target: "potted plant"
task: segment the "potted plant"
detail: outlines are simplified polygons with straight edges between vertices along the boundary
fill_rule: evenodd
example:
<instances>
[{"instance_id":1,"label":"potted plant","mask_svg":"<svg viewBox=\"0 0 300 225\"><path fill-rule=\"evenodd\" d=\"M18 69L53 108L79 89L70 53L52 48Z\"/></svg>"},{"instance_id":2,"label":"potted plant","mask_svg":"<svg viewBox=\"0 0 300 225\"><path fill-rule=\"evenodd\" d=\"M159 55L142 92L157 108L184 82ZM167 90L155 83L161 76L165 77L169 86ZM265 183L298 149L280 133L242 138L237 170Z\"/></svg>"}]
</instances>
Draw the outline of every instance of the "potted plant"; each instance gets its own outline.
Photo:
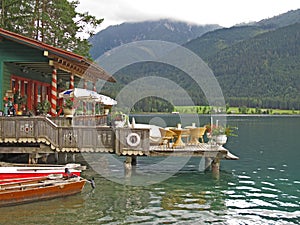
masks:
<instances>
[{"instance_id":1,"label":"potted plant","mask_svg":"<svg viewBox=\"0 0 300 225\"><path fill-rule=\"evenodd\" d=\"M212 137L212 129L213 129L217 126L209 124L208 124L206 125L205 126L206 130L206 134L209 139L213 138Z\"/></svg>"},{"instance_id":2,"label":"potted plant","mask_svg":"<svg viewBox=\"0 0 300 225\"><path fill-rule=\"evenodd\" d=\"M128 116L122 112L120 111L115 111L110 114L110 118L112 126L117 127L123 127L126 123L128 120Z\"/></svg>"},{"instance_id":3,"label":"potted plant","mask_svg":"<svg viewBox=\"0 0 300 225\"><path fill-rule=\"evenodd\" d=\"M45 100L46 101L43 101L39 103L38 102L37 109L38 114L47 115L48 111L49 112L51 105L49 101Z\"/></svg>"},{"instance_id":4,"label":"potted plant","mask_svg":"<svg viewBox=\"0 0 300 225\"><path fill-rule=\"evenodd\" d=\"M215 140L218 145L222 145L226 143L229 136L236 136L235 132L234 134L235 127L226 126L218 125L220 126L215 126L211 127L211 135L214 140Z\"/></svg>"},{"instance_id":5,"label":"potted plant","mask_svg":"<svg viewBox=\"0 0 300 225\"><path fill-rule=\"evenodd\" d=\"M26 110L27 96L25 95L23 96L22 97L18 91L14 94L13 101L14 99L14 107L16 111L17 115L22 115L24 110L25 112Z\"/></svg>"},{"instance_id":6,"label":"potted plant","mask_svg":"<svg viewBox=\"0 0 300 225\"><path fill-rule=\"evenodd\" d=\"M73 115L75 112L75 110L73 106L74 106L74 102L73 99L69 98L67 99L65 99L63 105L63 110L65 115L68 116Z\"/></svg>"}]
</instances>

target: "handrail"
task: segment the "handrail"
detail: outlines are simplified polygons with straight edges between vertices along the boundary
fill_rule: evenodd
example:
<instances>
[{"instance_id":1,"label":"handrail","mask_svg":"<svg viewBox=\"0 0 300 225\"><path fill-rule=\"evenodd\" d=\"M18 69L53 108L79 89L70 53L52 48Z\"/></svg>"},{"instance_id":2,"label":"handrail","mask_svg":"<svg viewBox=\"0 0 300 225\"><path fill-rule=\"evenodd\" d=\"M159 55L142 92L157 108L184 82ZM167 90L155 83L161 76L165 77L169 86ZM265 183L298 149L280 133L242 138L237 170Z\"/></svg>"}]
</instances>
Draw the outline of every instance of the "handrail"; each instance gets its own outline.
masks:
<instances>
[{"instance_id":1,"label":"handrail","mask_svg":"<svg viewBox=\"0 0 300 225\"><path fill-rule=\"evenodd\" d=\"M57 128L59 126L56 124L51 120L47 117L45 117L46 121L47 121L55 127Z\"/></svg>"},{"instance_id":2,"label":"handrail","mask_svg":"<svg viewBox=\"0 0 300 225\"><path fill-rule=\"evenodd\" d=\"M84 151L89 152L108 152L120 154L130 149L134 151L138 151L142 152L149 151L149 129L139 129L121 128L115 129L108 126L100 126L96 124L90 124L77 125L61 126L55 122L58 120L41 116L27 117L15 116L17 117L0 117L0 143L12 144L17 143L44 143L49 146L53 151L74 152ZM138 139L139 139L138 143L132 143L131 137L131 133L136 133L132 135ZM19 151L23 151L21 147ZM67 121L71 119L64 119Z\"/></svg>"}]
</instances>

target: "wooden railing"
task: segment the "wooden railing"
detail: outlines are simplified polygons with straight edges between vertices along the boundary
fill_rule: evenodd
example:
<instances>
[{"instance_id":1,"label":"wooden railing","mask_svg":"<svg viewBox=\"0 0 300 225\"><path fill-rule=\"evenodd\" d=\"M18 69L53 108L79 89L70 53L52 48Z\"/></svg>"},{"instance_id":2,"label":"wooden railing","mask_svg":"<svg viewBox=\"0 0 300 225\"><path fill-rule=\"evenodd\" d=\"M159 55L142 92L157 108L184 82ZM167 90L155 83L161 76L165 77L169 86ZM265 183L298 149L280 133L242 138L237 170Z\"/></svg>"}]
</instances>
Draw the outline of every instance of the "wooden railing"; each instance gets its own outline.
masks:
<instances>
[{"instance_id":1,"label":"wooden railing","mask_svg":"<svg viewBox=\"0 0 300 225\"><path fill-rule=\"evenodd\" d=\"M146 154L149 150L149 129L140 129L118 128L114 129L108 126L98 126L97 124L106 119L105 117L94 120L90 119L90 121L80 118L80 120L64 118L49 118L41 116L36 116L34 117L0 117L0 144L14 144L43 143L54 151L71 152L109 152L121 155L132 154Z\"/></svg>"},{"instance_id":2,"label":"wooden railing","mask_svg":"<svg viewBox=\"0 0 300 225\"><path fill-rule=\"evenodd\" d=\"M85 116L78 115L80 116L68 117L55 117L51 118L52 121L59 126L99 126L103 126L107 125L107 115L83 115Z\"/></svg>"},{"instance_id":3,"label":"wooden railing","mask_svg":"<svg viewBox=\"0 0 300 225\"><path fill-rule=\"evenodd\" d=\"M150 130L148 129L141 129L119 128L115 130L116 137L115 148L115 153L119 155L147 155L149 154L150 146Z\"/></svg>"}]
</instances>

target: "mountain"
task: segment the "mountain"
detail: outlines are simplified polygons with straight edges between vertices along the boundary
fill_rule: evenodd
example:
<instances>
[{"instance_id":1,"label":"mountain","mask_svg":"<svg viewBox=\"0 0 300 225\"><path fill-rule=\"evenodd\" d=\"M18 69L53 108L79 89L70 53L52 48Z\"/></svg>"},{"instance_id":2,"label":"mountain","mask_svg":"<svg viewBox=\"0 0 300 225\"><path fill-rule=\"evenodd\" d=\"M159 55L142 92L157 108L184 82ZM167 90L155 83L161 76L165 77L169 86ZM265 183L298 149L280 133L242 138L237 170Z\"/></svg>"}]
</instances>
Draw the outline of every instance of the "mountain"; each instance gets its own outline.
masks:
<instances>
[{"instance_id":1,"label":"mountain","mask_svg":"<svg viewBox=\"0 0 300 225\"><path fill-rule=\"evenodd\" d=\"M132 23L124 23L120 25L111 26L99 32L89 39L92 46L90 53L93 59L96 59L100 56L105 52L123 44L135 41L148 40L159 40L171 42L174 42L178 44L182 44L187 42L209 31L221 28L219 25L194 25L183 22L176 21L164 19L165 20L151 21L140 22Z\"/></svg>"},{"instance_id":2,"label":"mountain","mask_svg":"<svg viewBox=\"0 0 300 225\"><path fill-rule=\"evenodd\" d=\"M216 76L221 86L227 101L230 105L240 106L242 105L254 107L290 108L300 108L300 33L300 8L268 19L243 26L236 26L229 28L225 28L209 32L183 45L197 54L208 63Z\"/></svg>"},{"instance_id":3,"label":"mountain","mask_svg":"<svg viewBox=\"0 0 300 225\"><path fill-rule=\"evenodd\" d=\"M265 29L275 29L286 26L296 23L300 23L300 9L296 10L292 10L274 17L267 19L262 20L254 24L257 26L259 26Z\"/></svg>"},{"instance_id":4,"label":"mountain","mask_svg":"<svg viewBox=\"0 0 300 225\"><path fill-rule=\"evenodd\" d=\"M300 23L291 25L266 32L249 39L235 44L220 51L207 59L208 64L213 71L219 82L228 101L232 105L246 105L258 107L287 108L300 108Z\"/></svg>"},{"instance_id":5,"label":"mountain","mask_svg":"<svg viewBox=\"0 0 300 225\"><path fill-rule=\"evenodd\" d=\"M294 10L272 18L243 26L236 26L229 28L223 28L208 32L199 37L184 44L184 46L197 54L206 61L214 73L223 91L224 96L227 103L232 106L242 106L262 108L300 109L300 23L293 23L300 20L299 10ZM157 63L150 62L146 63L132 65L117 72L114 76L118 81L117 85L105 86L103 90L108 94L112 93L115 96L121 88L132 81L144 76L161 76L173 81L187 91L196 105L202 105L207 103L205 97L191 79L178 69L169 67L166 65L157 65ZM149 103L157 104L153 99L145 100L140 104L149 105Z\"/></svg>"},{"instance_id":6,"label":"mountain","mask_svg":"<svg viewBox=\"0 0 300 225\"><path fill-rule=\"evenodd\" d=\"M185 47L193 51L205 60L210 56L215 54L220 51L232 45L237 43L251 38L262 33L277 29L283 27L297 23L300 23L300 9L296 10L293 10L283 14L268 19L260 20L262 21L247 24L234 26L233 27L220 29L213 31L208 32L201 36L184 44Z\"/></svg>"},{"instance_id":7,"label":"mountain","mask_svg":"<svg viewBox=\"0 0 300 225\"><path fill-rule=\"evenodd\" d=\"M261 33L265 32L265 30L259 27L255 26L240 26L242 27L233 26L235 27L219 29L215 31L205 33L204 35L184 44L183 46L191 50L198 55L204 60L207 60L210 56L214 55L218 52L227 48L234 44L251 38Z\"/></svg>"}]
</instances>

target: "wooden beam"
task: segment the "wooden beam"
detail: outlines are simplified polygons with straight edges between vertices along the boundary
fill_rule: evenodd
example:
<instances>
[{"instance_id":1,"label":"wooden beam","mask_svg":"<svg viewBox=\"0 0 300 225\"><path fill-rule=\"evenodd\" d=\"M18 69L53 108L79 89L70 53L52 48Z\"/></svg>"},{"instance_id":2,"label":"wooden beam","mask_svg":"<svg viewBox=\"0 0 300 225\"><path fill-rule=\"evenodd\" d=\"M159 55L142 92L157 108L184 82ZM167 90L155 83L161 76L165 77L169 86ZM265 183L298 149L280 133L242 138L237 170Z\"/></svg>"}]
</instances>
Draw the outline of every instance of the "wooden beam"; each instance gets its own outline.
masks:
<instances>
[{"instance_id":1,"label":"wooden beam","mask_svg":"<svg viewBox=\"0 0 300 225\"><path fill-rule=\"evenodd\" d=\"M41 148L37 147L23 147L25 146L19 147L14 146L10 147L6 146L1 146L0 151L0 153L10 153L8 154L15 153L37 153L35 152L42 153L54 153L54 152L50 147L46 148L45 147Z\"/></svg>"},{"instance_id":2,"label":"wooden beam","mask_svg":"<svg viewBox=\"0 0 300 225\"><path fill-rule=\"evenodd\" d=\"M90 81L95 82L99 79L106 80L111 82L115 82L114 78L107 73L100 67L96 64L92 63L93 62L89 63L86 61L75 61L52 54L48 54L48 58L54 61L56 66L60 69L70 73L72 73L76 76L81 77L79 78L84 78Z\"/></svg>"}]
</instances>

